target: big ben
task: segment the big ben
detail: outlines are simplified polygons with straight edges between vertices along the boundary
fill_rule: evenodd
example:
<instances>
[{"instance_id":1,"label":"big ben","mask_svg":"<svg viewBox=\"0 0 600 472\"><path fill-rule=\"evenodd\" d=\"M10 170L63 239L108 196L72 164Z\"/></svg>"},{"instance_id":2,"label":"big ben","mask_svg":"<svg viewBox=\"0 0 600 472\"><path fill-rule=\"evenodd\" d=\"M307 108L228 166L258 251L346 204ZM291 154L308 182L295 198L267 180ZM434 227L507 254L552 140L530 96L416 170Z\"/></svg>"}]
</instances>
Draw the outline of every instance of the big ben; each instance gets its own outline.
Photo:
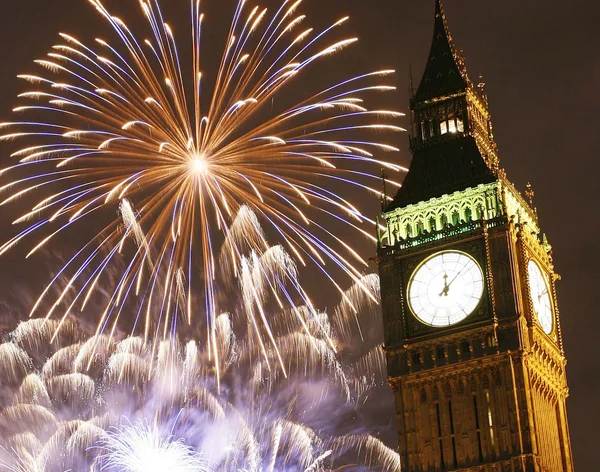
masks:
<instances>
[{"instance_id":1,"label":"big ben","mask_svg":"<svg viewBox=\"0 0 600 472\"><path fill-rule=\"evenodd\" d=\"M558 277L554 270L551 246L541 230L530 186L523 196L509 180L500 165L484 88L471 82L462 57L455 51L440 1L436 0L433 42L422 79L411 97L411 131L410 144L413 160L402 187L383 211L385 230L380 230L378 256L389 385L394 391L402 470L406 472L453 471L505 472L509 471L570 472L573 468L565 402L568 395L563 346L555 287Z\"/></svg>"}]
</instances>

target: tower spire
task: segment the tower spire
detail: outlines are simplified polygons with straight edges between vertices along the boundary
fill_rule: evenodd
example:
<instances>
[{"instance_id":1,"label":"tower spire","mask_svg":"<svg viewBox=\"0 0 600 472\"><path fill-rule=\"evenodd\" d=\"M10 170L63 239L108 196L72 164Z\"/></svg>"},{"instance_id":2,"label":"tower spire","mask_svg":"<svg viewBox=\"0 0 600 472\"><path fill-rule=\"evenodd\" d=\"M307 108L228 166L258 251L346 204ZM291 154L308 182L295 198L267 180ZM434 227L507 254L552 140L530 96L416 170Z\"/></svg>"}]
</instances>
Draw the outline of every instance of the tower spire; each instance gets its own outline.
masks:
<instances>
[{"instance_id":1,"label":"tower spire","mask_svg":"<svg viewBox=\"0 0 600 472\"><path fill-rule=\"evenodd\" d=\"M435 17L433 38L427 64L420 84L414 98L415 101L427 100L437 96L461 92L466 90L470 82L462 59L455 49L445 17L441 0L435 0Z\"/></svg>"},{"instance_id":2,"label":"tower spire","mask_svg":"<svg viewBox=\"0 0 600 472\"><path fill-rule=\"evenodd\" d=\"M491 119L485 94L469 78L462 56L454 46L443 10L442 0L435 0L435 14L432 43L421 81L415 93L409 98L412 112L410 143L413 159L410 170L389 208L401 207L469 187L494 181L499 171L496 145L493 136Z\"/></svg>"}]
</instances>

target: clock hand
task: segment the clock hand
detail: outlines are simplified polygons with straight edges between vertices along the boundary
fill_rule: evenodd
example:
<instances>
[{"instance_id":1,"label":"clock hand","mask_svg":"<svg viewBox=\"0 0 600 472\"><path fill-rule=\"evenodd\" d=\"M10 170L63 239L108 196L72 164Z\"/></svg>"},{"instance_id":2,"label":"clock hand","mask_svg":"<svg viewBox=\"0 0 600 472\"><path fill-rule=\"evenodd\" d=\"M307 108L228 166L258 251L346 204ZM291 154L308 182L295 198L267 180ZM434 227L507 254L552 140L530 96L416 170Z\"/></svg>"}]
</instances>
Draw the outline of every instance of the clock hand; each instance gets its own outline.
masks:
<instances>
[{"instance_id":1,"label":"clock hand","mask_svg":"<svg viewBox=\"0 0 600 472\"><path fill-rule=\"evenodd\" d=\"M450 286L456 279L465 269L467 267L463 266L463 268L459 271L445 288L446 290L446 296L448 291L448 290Z\"/></svg>"},{"instance_id":2,"label":"clock hand","mask_svg":"<svg viewBox=\"0 0 600 472\"><path fill-rule=\"evenodd\" d=\"M447 283L447 278L448 278L447 274L444 274L443 279L444 277L444 286L442 290L439 295L441 297L442 295L447 296L448 294L449 286Z\"/></svg>"}]
</instances>

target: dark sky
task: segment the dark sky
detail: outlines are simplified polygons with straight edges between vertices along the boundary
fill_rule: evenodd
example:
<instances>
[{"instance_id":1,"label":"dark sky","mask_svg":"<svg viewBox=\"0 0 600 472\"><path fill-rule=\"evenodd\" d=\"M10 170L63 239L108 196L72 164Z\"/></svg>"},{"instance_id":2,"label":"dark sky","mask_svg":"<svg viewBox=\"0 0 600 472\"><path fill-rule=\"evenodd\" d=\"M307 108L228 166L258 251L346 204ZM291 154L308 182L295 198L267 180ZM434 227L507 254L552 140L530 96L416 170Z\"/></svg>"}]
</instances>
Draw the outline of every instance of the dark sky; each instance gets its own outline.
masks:
<instances>
[{"instance_id":1,"label":"dark sky","mask_svg":"<svg viewBox=\"0 0 600 472\"><path fill-rule=\"evenodd\" d=\"M597 196L600 171L600 62L597 6L583 0L505 0L501 2L474 0L445 0L445 11L456 46L464 50L468 70L474 80L480 72L484 75L502 165L518 188L523 189L527 181L533 182L541 225L554 249L556 268L563 278L558 287L562 324L568 360L568 376L571 394L567 404L576 467L579 472L597 470L597 447L600 423L600 358L597 345L600 327L597 305L600 260L597 241L600 230L600 207ZM415 81L419 82L430 45L433 21L433 0L306 0L304 8L311 16L324 12L331 20L348 13L353 21L347 29L362 38L352 54L361 70L390 67L397 69L398 92L389 96L392 107L405 111L408 107L408 70L411 65ZM14 76L31 68L31 61L45 54L56 39L58 31L81 33L100 24L86 0L23 0L2 2L0 36L0 121L10 119L10 110L23 86ZM406 135L399 140L403 148L399 161L410 162ZM7 279L9 259L0 260L0 282ZM187 12L189 0L169 0L170 6L181 2L182 11ZM225 5L229 0L204 0L205 4ZM6 229L0 212L1 240L6 238ZM358 248L367 256L374 252L373 247ZM136 0L120 0L124 4L138 5ZM373 203L373 216L378 209Z\"/></svg>"}]
</instances>

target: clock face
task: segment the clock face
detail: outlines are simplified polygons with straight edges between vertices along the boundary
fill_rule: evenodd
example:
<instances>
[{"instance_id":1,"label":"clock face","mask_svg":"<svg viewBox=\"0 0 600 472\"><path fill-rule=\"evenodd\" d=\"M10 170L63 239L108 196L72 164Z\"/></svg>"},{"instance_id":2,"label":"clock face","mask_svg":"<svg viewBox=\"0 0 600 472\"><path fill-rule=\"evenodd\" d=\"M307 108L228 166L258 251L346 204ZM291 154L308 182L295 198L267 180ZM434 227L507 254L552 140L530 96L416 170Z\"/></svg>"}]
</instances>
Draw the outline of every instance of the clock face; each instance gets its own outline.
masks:
<instances>
[{"instance_id":1,"label":"clock face","mask_svg":"<svg viewBox=\"0 0 600 472\"><path fill-rule=\"evenodd\" d=\"M546 334L550 334L553 329L553 315L550 296L548 288L548 284L538 264L531 259L528 264L528 272L529 278L531 299L536 317L540 325Z\"/></svg>"},{"instance_id":2,"label":"clock face","mask_svg":"<svg viewBox=\"0 0 600 472\"><path fill-rule=\"evenodd\" d=\"M457 251L444 251L429 257L416 269L410 279L408 287L408 300L409 306L414 315L422 322L428 325L437 327L454 325L469 316L477 307L482 297L484 284L483 273L475 259L465 253Z\"/></svg>"}]
</instances>

